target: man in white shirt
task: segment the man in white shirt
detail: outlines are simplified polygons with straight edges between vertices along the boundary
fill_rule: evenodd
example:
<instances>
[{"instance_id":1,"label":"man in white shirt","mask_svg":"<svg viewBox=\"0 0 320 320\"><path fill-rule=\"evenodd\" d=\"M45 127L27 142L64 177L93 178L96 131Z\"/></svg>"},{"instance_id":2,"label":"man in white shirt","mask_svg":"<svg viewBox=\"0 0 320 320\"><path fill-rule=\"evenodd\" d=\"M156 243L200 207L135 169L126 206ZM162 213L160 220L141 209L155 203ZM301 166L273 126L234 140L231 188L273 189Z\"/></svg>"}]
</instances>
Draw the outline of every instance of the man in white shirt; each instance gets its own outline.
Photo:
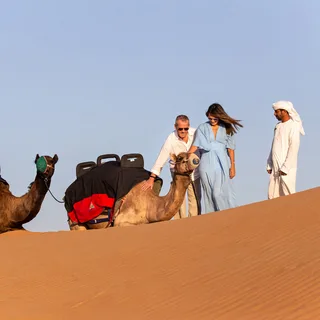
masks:
<instances>
[{"instance_id":1,"label":"man in white shirt","mask_svg":"<svg viewBox=\"0 0 320 320\"><path fill-rule=\"evenodd\" d=\"M269 157L267 163L267 171L270 175L270 179L268 193L268 199L272 199L281 196L292 194L296 192L296 179L298 154L300 143L300 136L305 134L299 114L296 111L290 101L279 101L273 104L274 114L276 118L280 121L276 126L274 130L274 137Z\"/></svg>"},{"instance_id":2,"label":"man in white shirt","mask_svg":"<svg viewBox=\"0 0 320 320\"><path fill-rule=\"evenodd\" d=\"M164 165L169 158L171 154L177 155L182 152L187 152L191 146L194 138L195 128L190 128L189 118L185 115L178 115L176 119L174 127L175 129L167 138L151 171L150 178L146 181L144 189L152 188L154 183L154 179L159 176ZM198 212L197 198L199 202L199 212L200 210L201 192L200 177L197 169L192 173L191 177L193 181L196 192L194 192L192 184L190 184L187 190L188 202L188 216L196 216ZM185 199L178 213L174 217L174 219L178 219L187 217L186 212L186 201ZM174 165L169 160L171 174L174 175Z\"/></svg>"}]
</instances>

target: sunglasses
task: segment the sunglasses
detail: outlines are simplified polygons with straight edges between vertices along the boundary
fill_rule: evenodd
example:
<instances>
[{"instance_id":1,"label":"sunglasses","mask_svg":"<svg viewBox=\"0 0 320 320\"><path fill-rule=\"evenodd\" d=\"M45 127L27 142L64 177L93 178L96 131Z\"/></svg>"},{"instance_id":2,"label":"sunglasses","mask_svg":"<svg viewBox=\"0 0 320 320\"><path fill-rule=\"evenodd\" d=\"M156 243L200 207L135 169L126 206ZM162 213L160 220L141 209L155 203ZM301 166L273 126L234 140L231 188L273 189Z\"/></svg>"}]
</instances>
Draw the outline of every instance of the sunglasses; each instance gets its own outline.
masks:
<instances>
[{"instance_id":1,"label":"sunglasses","mask_svg":"<svg viewBox=\"0 0 320 320\"><path fill-rule=\"evenodd\" d=\"M187 128L177 128L178 131L188 131L189 130L188 126Z\"/></svg>"},{"instance_id":2,"label":"sunglasses","mask_svg":"<svg viewBox=\"0 0 320 320\"><path fill-rule=\"evenodd\" d=\"M220 118L215 118L209 117L207 118L211 121L218 121L219 119Z\"/></svg>"}]
</instances>

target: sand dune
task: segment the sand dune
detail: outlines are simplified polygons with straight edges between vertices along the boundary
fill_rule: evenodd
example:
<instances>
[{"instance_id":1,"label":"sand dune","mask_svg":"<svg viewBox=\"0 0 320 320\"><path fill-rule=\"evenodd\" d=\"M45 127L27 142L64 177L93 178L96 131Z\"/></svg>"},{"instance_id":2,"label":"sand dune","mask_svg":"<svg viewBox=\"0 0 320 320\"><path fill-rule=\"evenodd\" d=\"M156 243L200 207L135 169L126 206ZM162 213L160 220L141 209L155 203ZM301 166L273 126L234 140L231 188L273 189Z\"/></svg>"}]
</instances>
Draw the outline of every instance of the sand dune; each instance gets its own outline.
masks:
<instances>
[{"instance_id":1,"label":"sand dune","mask_svg":"<svg viewBox=\"0 0 320 320\"><path fill-rule=\"evenodd\" d=\"M0 236L1 263L0 270L0 319L56 319L170 319L259 320L320 319L320 187L290 196L241 207L231 210L181 220L134 227L81 232L31 233L9 233Z\"/></svg>"}]
</instances>

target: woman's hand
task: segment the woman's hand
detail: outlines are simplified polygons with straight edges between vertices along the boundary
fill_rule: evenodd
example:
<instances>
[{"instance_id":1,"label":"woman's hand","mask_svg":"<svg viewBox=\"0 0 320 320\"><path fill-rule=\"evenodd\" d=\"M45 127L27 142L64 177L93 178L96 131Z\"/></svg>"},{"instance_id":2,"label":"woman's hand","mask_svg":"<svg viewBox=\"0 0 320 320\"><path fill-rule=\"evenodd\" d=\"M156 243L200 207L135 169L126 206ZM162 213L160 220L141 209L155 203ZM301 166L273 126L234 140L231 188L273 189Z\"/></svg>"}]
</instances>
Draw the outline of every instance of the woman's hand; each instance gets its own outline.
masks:
<instances>
[{"instance_id":1,"label":"woman's hand","mask_svg":"<svg viewBox=\"0 0 320 320\"><path fill-rule=\"evenodd\" d=\"M235 165L235 151L233 149L229 149L228 147L227 151L230 158L231 166L229 170L229 175L230 179L233 179L234 178L236 174Z\"/></svg>"},{"instance_id":2,"label":"woman's hand","mask_svg":"<svg viewBox=\"0 0 320 320\"><path fill-rule=\"evenodd\" d=\"M229 173L230 179L233 179L235 177L236 173L235 167L234 163L233 163L230 168Z\"/></svg>"}]
</instances>

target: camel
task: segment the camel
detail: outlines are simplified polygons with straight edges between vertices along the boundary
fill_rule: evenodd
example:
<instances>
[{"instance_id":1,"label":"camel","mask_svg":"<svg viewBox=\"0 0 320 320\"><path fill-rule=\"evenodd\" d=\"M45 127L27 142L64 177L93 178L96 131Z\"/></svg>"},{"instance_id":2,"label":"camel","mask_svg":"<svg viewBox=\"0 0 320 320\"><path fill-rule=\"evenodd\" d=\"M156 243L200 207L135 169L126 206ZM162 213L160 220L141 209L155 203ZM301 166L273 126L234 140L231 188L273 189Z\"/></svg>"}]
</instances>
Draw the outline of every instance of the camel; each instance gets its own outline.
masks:
<instances>
[{"instance_id":1,"label":"camel","mask_svg":"<svg viewBox=\"0 0 320 320\"><path fill-rule=\"evenodd\" d=\"M29 186L29 191L24 195L20 197L15 197L9 190L10 186L4 179L0 179L0 233L16 230L24 230L23 224L27 223L34 219L40 210L41 206L49 187L50 187L51 179L54 173L54 167L58 160L58 156L54 154L54 157L46 156L40 157L37 153L35 160L37 167L37 171L35 179Z\"/></svg>"},{"instance_id":2,"label":"camel","mask_svg":"<svg viewBox=\"0 0 320 320\"><path fill-rule=\"evenodd\" d=\"M200 160L195 154L190 154L183 152L176 156L171 154L171 160L175 165L175 172L169 192L164 196L159 196L160 188L154 185L154 190L142 190L142 185L144 181L136 185L121 199L116 202L114 209L114 214L113 227L119 227L130 226L171 220L182 205L188 185L192 182L190 175L194 169L198 167ZM110 222L104 222L92 224L87 223L74 225L69 221L70 230L76 230L99 229L110 227ZM104 219L106 216L102 214L95 219Z\"/></svg>"}]
</instances>

